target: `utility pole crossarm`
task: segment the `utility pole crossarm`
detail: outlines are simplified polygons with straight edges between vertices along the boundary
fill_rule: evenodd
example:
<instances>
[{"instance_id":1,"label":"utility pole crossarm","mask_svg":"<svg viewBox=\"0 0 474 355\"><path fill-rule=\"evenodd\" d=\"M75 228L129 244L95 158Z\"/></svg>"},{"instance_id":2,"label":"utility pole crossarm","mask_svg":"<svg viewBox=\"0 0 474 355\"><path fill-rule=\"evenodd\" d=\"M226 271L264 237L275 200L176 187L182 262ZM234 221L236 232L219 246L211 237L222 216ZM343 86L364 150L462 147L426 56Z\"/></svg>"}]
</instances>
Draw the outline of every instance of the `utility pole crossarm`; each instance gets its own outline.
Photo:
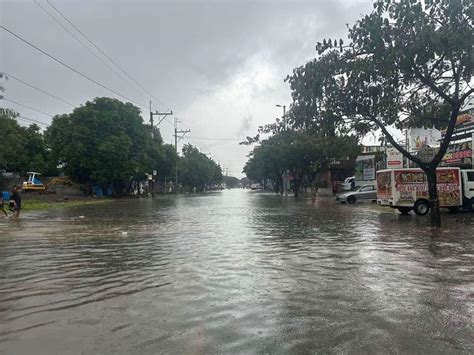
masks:
<instances>
[{"instance_id":1,"label":"utility pole crossarm","mask_svg":"<svg viewBox=\"0 0 474 355\"><path fill-rule=\"evenodd\" d=\"M152 112L152 107L151 109L152 104L150 100L150 129L152 133L152 138L153 136L154 121L153 118L155 116L162 116L156 126L159 126L164 119L169 115L173 115L173 111L171 110L168 112L159 112L155 110L155 112Z\"/></svg>"},{"instance_id":2,"label":"utility pole crossarm","mask_svg":"<svg viewBox=\"0 0 474 355\"><path fill-rule=\"evenodd\" d=\"M183 139L186 134L186 133L190 133L191 132L188 128L187 130L178 130L176 131L176 135L181 134L178 138L178 142Z\"/></svg>"}]
</instances>

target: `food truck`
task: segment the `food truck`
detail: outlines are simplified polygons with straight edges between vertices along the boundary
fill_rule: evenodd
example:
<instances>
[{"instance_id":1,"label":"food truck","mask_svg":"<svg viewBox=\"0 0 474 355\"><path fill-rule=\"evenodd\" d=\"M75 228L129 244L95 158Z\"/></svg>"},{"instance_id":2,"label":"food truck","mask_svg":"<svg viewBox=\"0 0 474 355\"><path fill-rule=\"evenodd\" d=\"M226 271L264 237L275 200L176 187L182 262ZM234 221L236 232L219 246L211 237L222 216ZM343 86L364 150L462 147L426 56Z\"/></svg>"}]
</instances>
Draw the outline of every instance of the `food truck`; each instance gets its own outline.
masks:
<instances>
[{"instance_id":1,"label":"food truck","mask_svg":"<svg viewBox=\"0 0 474 355\"><path fill-rule=\"evenodd\" d=\"M418 215L426 215L430 210L427 178L425 173L420 169L412 168L406 169L392 169L382 170L377 172L377 204L396 208L403 214L407 214L412 210ZM470 211L474 211L474 170L462 170L458 168L437 168L437 180L438 196L440 207L448 208L453 211L460 208L464 208Z\"/></svg>"}]
</instances>

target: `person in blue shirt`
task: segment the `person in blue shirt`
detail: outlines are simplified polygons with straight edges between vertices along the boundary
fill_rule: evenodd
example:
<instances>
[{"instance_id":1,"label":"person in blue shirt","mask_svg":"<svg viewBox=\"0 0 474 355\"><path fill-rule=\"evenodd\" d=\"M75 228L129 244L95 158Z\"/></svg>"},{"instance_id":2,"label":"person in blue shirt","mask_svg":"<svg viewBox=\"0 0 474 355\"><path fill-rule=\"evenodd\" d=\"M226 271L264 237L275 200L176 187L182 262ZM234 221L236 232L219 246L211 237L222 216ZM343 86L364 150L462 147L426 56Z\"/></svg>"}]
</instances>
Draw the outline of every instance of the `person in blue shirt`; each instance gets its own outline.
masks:
<instances>
[{"instance_id":1,"label":"person in blue shirt","mask_svg":"<svg viewBox=\"0 0 474 355\"><path fill-rule=\"evenodd\" d=\"M10 195L8 191L2 191L1 195L0 196L0 210L6 215L4 216L8 216L8 214L4 207L5 201L9 202L10 200Z\"/></svg>"}]
</instances>

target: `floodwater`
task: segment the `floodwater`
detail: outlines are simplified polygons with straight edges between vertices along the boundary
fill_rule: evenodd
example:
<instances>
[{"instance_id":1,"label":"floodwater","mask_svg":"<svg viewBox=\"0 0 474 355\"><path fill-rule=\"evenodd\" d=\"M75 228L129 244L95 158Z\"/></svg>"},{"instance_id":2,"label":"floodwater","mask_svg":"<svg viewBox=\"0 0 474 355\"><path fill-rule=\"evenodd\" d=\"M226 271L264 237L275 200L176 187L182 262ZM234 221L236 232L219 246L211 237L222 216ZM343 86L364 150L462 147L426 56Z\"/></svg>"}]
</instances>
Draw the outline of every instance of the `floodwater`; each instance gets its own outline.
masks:
<instances>
[{"instance_id":1,"label":"floodwater","mask_svg":"<svg viewBox=\"0 0 474 355\"><path fill-rule=\"evenodd\" d=\"M436 232L426 228L427 218L404 216L371 204L339 205L331 199L319 199L315 202L240 190L231 190L213 194L111 202L107 204L25 214L19 223L0 219L0 354L134 353L240 353L244 354L259 353L470 353L474 352L474 266L473 258L474 218L467 214L444 215L444 228Z\"/></svg>"}]
</instances>

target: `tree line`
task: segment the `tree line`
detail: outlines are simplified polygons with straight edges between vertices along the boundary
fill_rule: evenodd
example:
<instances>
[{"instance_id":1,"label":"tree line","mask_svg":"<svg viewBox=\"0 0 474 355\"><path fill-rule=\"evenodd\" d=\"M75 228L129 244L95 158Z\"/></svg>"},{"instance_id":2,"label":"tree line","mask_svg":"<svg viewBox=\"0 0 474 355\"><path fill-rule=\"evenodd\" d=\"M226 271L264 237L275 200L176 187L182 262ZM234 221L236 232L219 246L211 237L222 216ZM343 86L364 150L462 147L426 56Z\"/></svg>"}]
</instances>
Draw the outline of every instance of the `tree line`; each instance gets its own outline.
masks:
<instances>
[{"instance_id":1,"label":"tree line","mask_svg":"<svg viewBox=\"0 0 474 355\"><path fill-rule=\"evenodd\" d=\"M342 154L336 150L342 140L360 139L370 132L381 132L386 141L423 170L427 175L432 225L437 226L441 224L437 191L436 170L450 143L458 115L474 93L472 75L474 64L474 6L471 0L374 0L373 12L362 17L353 25L348 27L347 39L325 39L317 43L315 58L296 68L286 79L290 86L293 102L285 120L260 128L259 133L269 133L273 136L262 141L259 135L248 138L246 143L259 143L250 156L245 170L249 176L255 177L259 174L257 170L265 171L273 168L272 158L287 150L282 148L285 144L297 147L305 135L311 137L306 146L320 141L324 147L313 157L297 152L285 166L294 166L309 173L323 161ZM393 133L395 129L433 127L446 131L438 149L432 155L418 156L406 150ZM291 134L290 143L282 143ZM265 161L257 165L258 158ZM351 148L341 145L341 150ZM347 151L341 155L348 155L351 151ZM263 153L270 148L270 153Z\"/></svg>"},{"instance_id":2,"label":"tree line","mask_svg":"<svg viewBox=\"0 0 474 355\"><path fill-rule=\"evenodd\" d=\"M201 191L210 185L222 183L223 179L221 168L211 159L190 145L184 145L182 157L178 155L174 146L164 143L158 129L154 126L152 136L150 126L144 123L141 117L139 108L130 103L125 103L113 98L101 97L87 102L69 113L54 116L51 124L43 133L35 123L26 128L17 123L18 113L9 109L1 109L0 118L3 140L0 152L0 171L14 171L24 175L29 171L37 171L46 176L55 176L62 172L75 182L87 186L95 185L105 188L112 188L114 194L120 196L128 193L132 182L147 180L147 175L157 170L157 182L174 181L177 167L179 184L186 188Z\"/></svg>"}]
</instances>

